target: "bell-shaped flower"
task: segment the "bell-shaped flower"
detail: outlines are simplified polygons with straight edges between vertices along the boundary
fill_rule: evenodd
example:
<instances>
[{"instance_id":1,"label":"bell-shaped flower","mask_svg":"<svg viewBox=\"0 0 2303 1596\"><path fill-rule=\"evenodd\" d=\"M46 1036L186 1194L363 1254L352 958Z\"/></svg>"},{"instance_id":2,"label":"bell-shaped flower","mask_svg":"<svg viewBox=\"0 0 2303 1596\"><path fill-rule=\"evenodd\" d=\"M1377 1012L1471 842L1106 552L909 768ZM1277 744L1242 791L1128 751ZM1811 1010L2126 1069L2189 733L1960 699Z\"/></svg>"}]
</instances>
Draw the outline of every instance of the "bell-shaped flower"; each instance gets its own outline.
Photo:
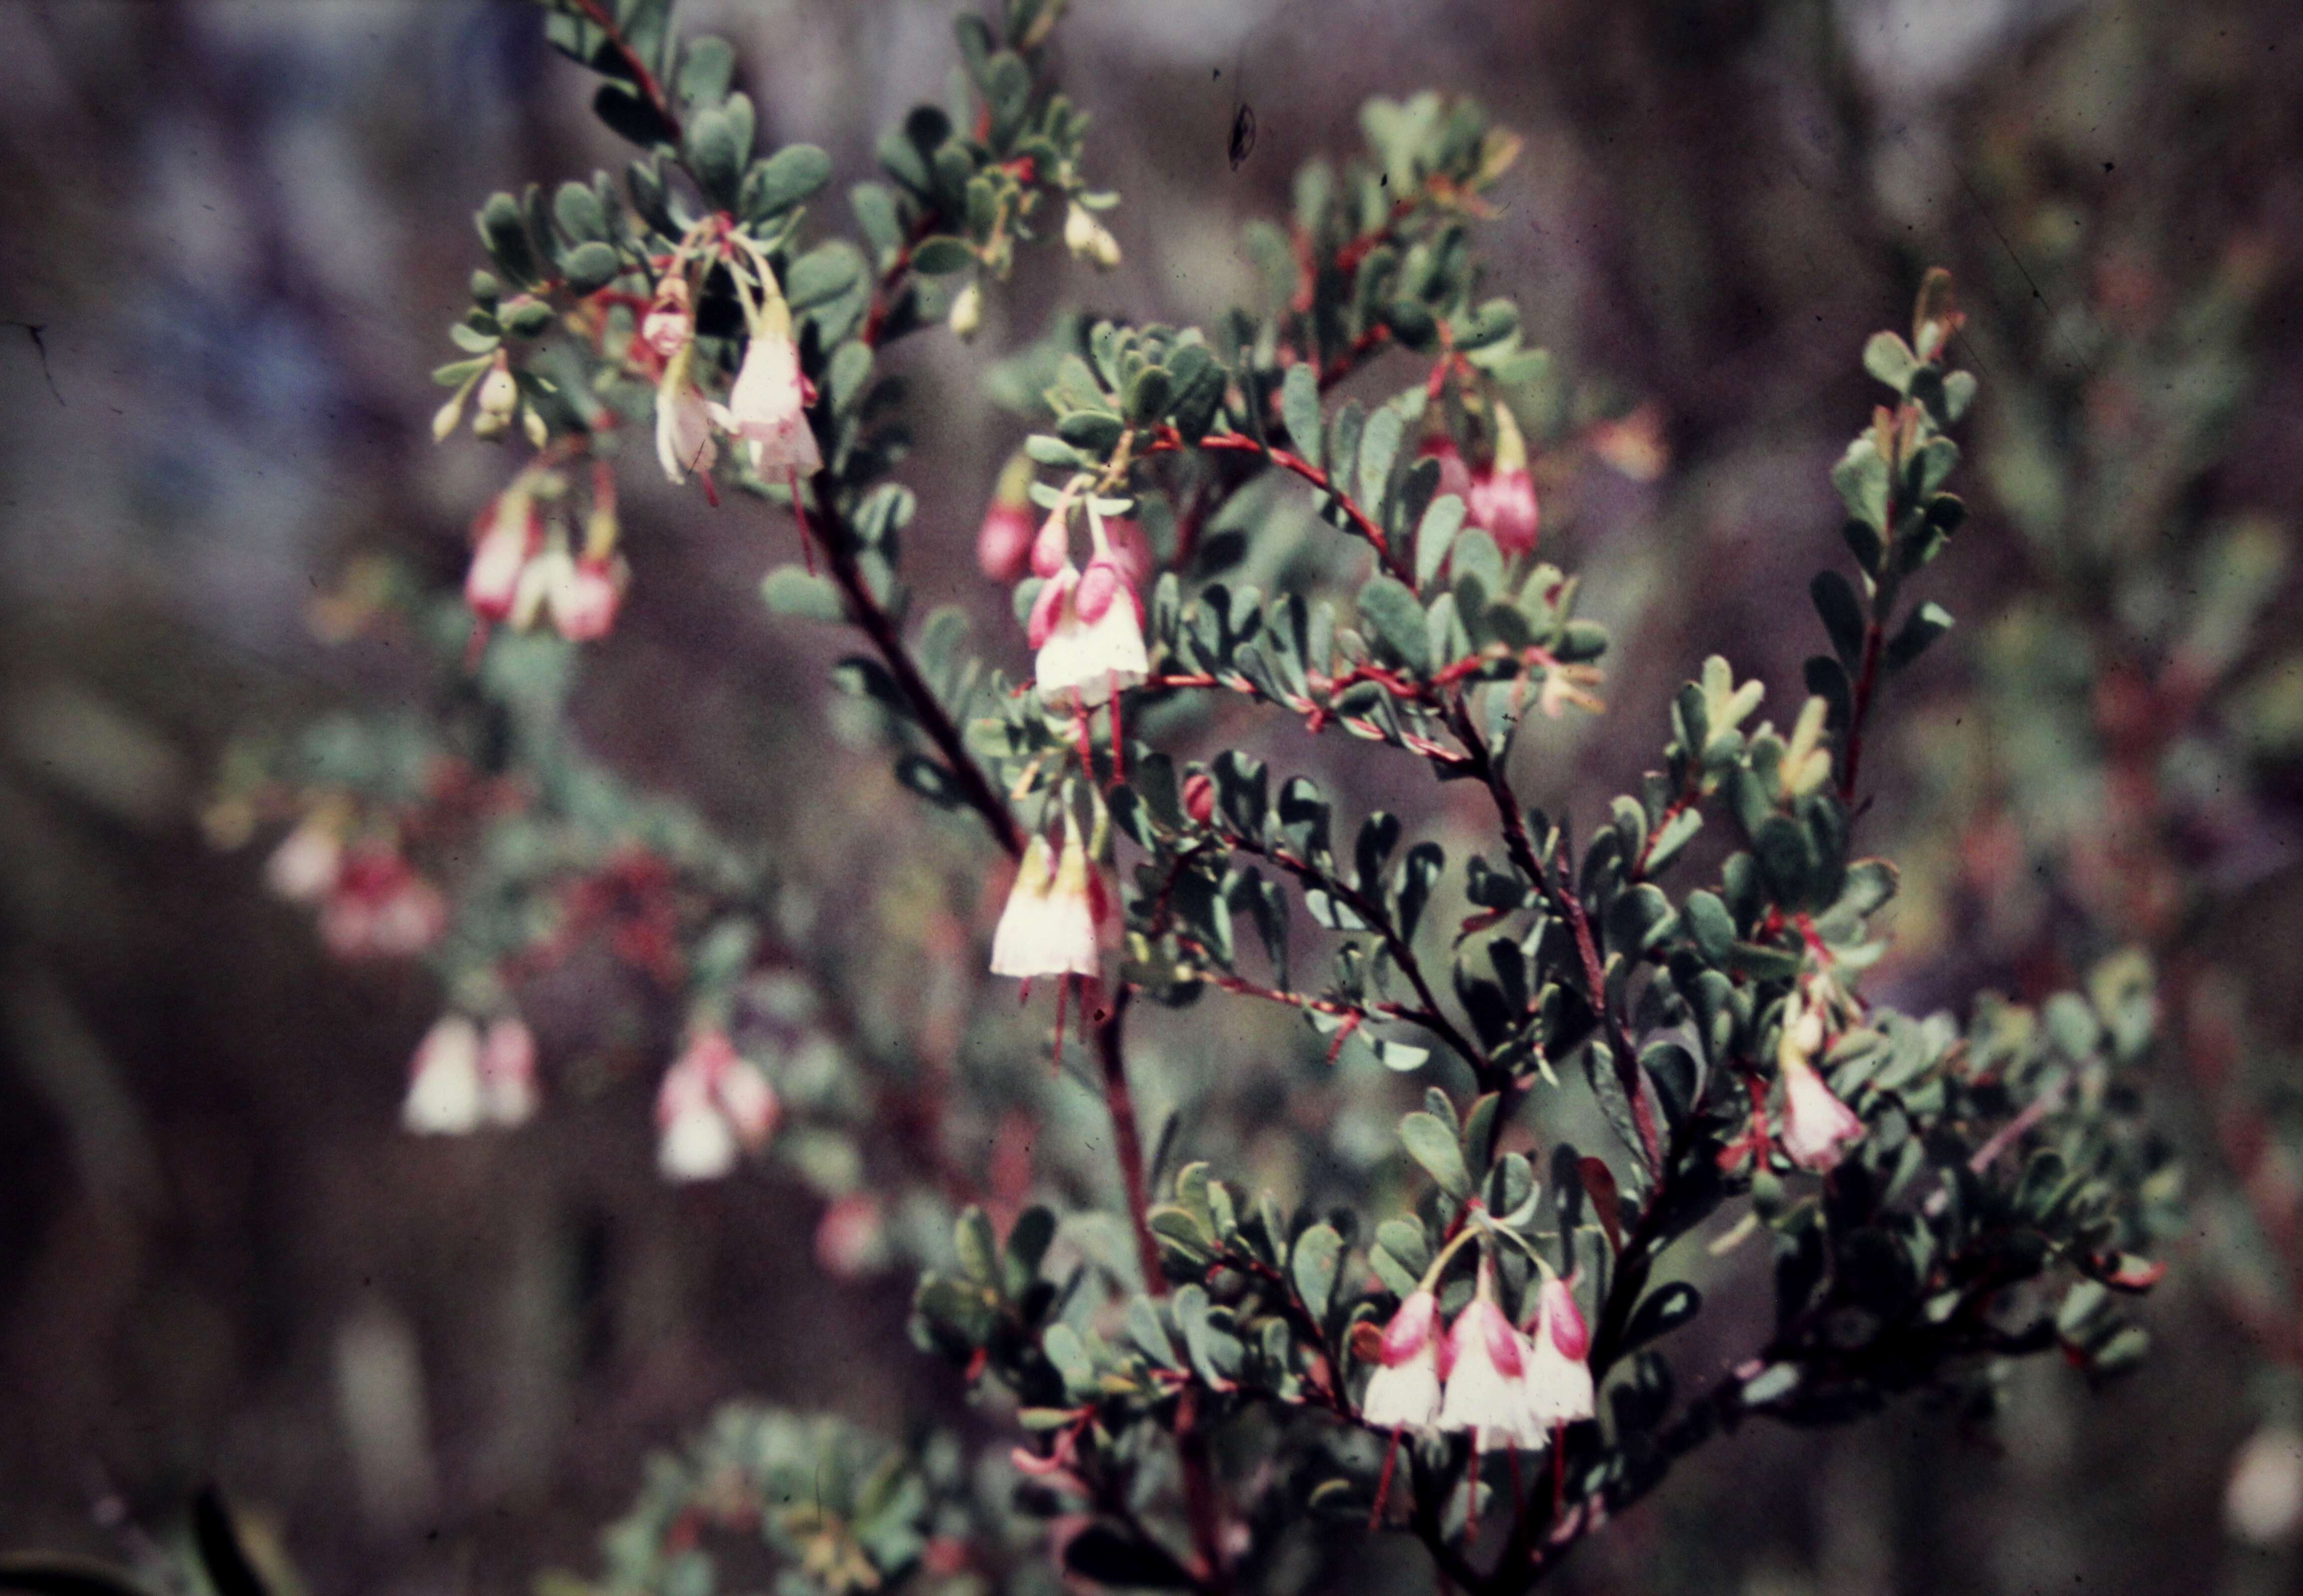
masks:
<instances>
[{"instance_id":1,"label":"bell-shaped flower","mask_svg":"<svg viewBox=\"0 0 2303 1596\"><path fill-rule=\"evenodd\" d=\"M1050 578L1036 601L1028 625L1029 640L1036 651L1034 676L1043 701L1092 709L1109 701L1117 692L1143 683L1150 665L1143 634L1140 601L1117 559L1107 550L1092 558L1084 575L1067 565Z\"/></svg>"},{"instance_id":2,"label":"bell-shaped flower","mask_svg":"<svg viewBox=\"0 0 2303 1596\"><path fill-rule=\"evenodd\" d=\"M763 477L779 481L789 473L811 475L821 466L820 450L806 414L806 391L799 365L789 307L780 295L773 296L757 317L727 405L712 407L711 416L724 431L749 444L754 468Z\"/></svg>"},{"instance_id":3,"label":"bell-shaped flower","mask_svg":"<svg viewBox=\"0 0 2303 1596\"><path fill-rule=\"evenodd\" d=\"M1810 1003L1804 989L1795 989L1785 1006L1777 1053L1777 1066L1785 1090L1780 1143L1795 1165L1818 1172L1829 1172L1842 1160L1843 1146L1860 1138L1865 1128L1860 1119L1833 1094L1812 1062L1826 1044L1824 1009Z\"/></svg>"},{"instance_id":4,"label":"bell-shaped flower","mask_svg":"<svg viewBox=\"0 0 2303 1596\"><path fill-rule=\"evenodd\" d=\"M1029 842L994 937L991 969L993 974L1025 979L1047 976L1100 976L1102 945L1112 924L1110 895L1099 868L1090 859L1076 819L1067 811L1064 842L1059 854L1037 835Z\"/></svg>"},{"instance_id":5,"label":"bell-shaped flower","mask_svg":"<svg viewBox=\"0 0 2303 1596\"><path fill-rule=\"evenodd\" d=\"M1487 468L1472 478L1466 500L1467 522L1486 530L1504 554L1523 554L1534 549L1540 526L1540 510L1522 433L1509 409L1499 402L1494 407L1495 453Z\"/></svg>"},{"instance_id":6,"label":"bell-shaped flower","mask_svg":"<svg viewBox=\"0 0 2303 1596\"><path fill-rule=\"evenodd\" d=\"M832 1201L822 1214L814 1236L814 1251L818 1265L835 1279L858 1279L887 1265L890 1251L885 1217L878 1199L868 1193L853 1193Z\"/></svg>"},{"instance_id":7,"label":"bell-shaped flower","mask_svg":"<svg viewBox=\"0 0 2303 1596\"><path fill-rule=\"evenodd\" d=\"M363 849L347 857L334 887L323 906L319 923L322 940L331 952L342 958L409 956L430 947L446 930L447 905L439 890L412 870L394 850L384 847Z\"/></svg>"},{"instance_id":8,"label":"bell-shaped flower","mask_svg":"<svg viewBox=\"0 0 2303 1596\"><path fill-rule=\"evenodd\" d=\"M527 491L517 485L502 491L484 508L473 525L474 553L466 577L465 598L468 607L482 621L499 622L510 615L516 602L521 576L543 539L542 520Z\"/></svg>"},{"instance_id":9,"label":"bell-shaped flower","mask_svg":"<svg viewBox=\"0 0 2303 1596\"><path fill-rule=\"evenodd\" d=\"M757 1067L737 1053L725 1033L715 1029L701 1031L662 1078L657 1101L659 1171L668 1179L681 1181L718 1179L731 1172L740 1154L765 1144L780 1115L775 1090Z\"/></svg>"},{"instance_id":10,"label":"bell-shaped flower","mask_svg":"<svg viewBox=\"0 0 2303 1596\"><path fill-rule=\"evenodd\" d=\"M1592 1417L1595 1411L1594 1384L1588 1363L1590 1332L1569 1284L1555 1276L1548 1276L1539 1290L1532 1334L1528 1340L1524 1362L1525 1387L1531 1419L1542 1429Z\"/></svg>"},{"instance_id":11,"label":"bell-shaped flower","mask_svg":"<svg viewBox=\"0 0 2303 1596\"><path fill-rule=\"evenodd\" d=\"M1426 1431L1435 1427L1442 1408L1442 1390L1439 1362L1442 1337L1437 1329L1437 1299L1432 1290L1418 1289L1405 1298L1382 1333L1378 1366L1370 1379L1361 1403L1362 1421L1374 1428Z\"/></svg>"},{"instance_id":12,"label":"bell-shaped flower","mask_svg":"<svg viewBox=\"0 0 2303 1596\"><path fill-rule=\"evenodd\" d=\"M1120 263L1123 256L1118 240L1087 207L1076 200L1068 207L1063 235L1066 247L1076 258L1089 262L1104 270L1115 269Z\"/></svg>"},{"instance_id":13,"label":"bell-shaped flower","mask_svg":"<svg viewBox=\"0 0 2303 1596\"><path fill-rule=\"evenodd\" d=\"M265 882L275 895L291 903L320 902L338 885L342 870L344 846L336 825L328 816L316 812L307 816L285 836L266 863Z\"/></svg>"},{"instance_id":14,"label":"bell-shaped flower","mask_svg":"<svg viewBox=\"0 0 2303 1596\"><path fill-rule=\"evenodd\" d=\"M1801 1062L1783 1071L1785 1096L1781 1140L1784 1149L1796 1165L1813 1172L1828 1172L1841 1162L1845 1146L1861 1138L1865 1129L1861 1119L1835 1096L1814 1066Z\"/></svg>"},{"instance_id":15,"label":"bell-shaped flower","mask_svg":"<svg viewBox=\"0 0 2303 1596\"><path fill-rule=\"evenodd\" d=\"M545 598L554 628L570 642L591 642L604 636L612 630L630 576L628 565L620 555L595 556L586 554L555 570Z\"/></svg>"},{"instance_id":16,"label":"bell-shaped flower","mask_svg":"<svg viewBox=\"0 0 2303 1596\"><path fill-rule=\"evenodd\" d=\"M567 549L563 534L555 529L544 547L524 566L515 588L513 602L508 618L513 628L523 632L531 628L544 610L552 589L575 565Z\"/></svg>"},{"instance_id":17,"label":"bell-shaped flower","mask_svg":"<svg viewBox=\"0 0 2303 1596\"><path fill-rule=\"evenodd\" d=\"M486 1112L480 1065L482 1041L478 1028L463 1014L449 1014L437 1021L423 1039L411 1060L410 1083L402 1105L402 1121L407 1130L420 1134L467 1135L485 1122Z\"/></svg>"},{"instance_id":18,"label":"bell-shaped flower","mask_svg":"<svg viewBox=\"0 0 2303 1596\"><path fill-rule=\"evenodd\" d=\"M483 1113L488 1123L508 1129L526 1123L535 1114L538 1103L534 1037L527 1025L516 1015L507 1015L492 1021L483 1037L477 1063Z\"/></svg>"},{"instance_id":19,"label":"bell-shaped flower","mask_svg":"<svg viewBox=\"0 0 2303 1596\"><path fill-rule=\"evenodd\" d=\"M1003 469L978 533L976 550L979 566L986 578L1008 585L1020 580L1027 569L1038 528L1028 493L1033 473L1029 457L1018 454Z\"/></svg>"},{"instance_id":20,"label":"bell-shaped flower","mask_svg":"<svg viewBox=\"0 0 2303 1596\"><path fill-rule=\"evenodd\" d=\"M1530 1346L1494 1300L1492 1265L1482 1258L1476 1296L1451 1325L1442 1362L1447 1375L1439 1424L1443 1430L1472 1432L1477 1449L1540 1449L1548 1441L1547 1428L1537 1421L1530 1403L1526 1379Z\"/></svg>"},{"instance_id":21,"label":"bell-shaped flower","mask_svg":"<svg viewBox=\"0 0 2303 1596\"><path fill-rule=\"evenodd\" d=\"M657 389L655 409L655 439L659 461L670 483L682 483L690 471L708 475L716 461L718 448L713 427L713 408L693 379L694 344L683 341L668 358Z\"/></svg>"}]
</instances>

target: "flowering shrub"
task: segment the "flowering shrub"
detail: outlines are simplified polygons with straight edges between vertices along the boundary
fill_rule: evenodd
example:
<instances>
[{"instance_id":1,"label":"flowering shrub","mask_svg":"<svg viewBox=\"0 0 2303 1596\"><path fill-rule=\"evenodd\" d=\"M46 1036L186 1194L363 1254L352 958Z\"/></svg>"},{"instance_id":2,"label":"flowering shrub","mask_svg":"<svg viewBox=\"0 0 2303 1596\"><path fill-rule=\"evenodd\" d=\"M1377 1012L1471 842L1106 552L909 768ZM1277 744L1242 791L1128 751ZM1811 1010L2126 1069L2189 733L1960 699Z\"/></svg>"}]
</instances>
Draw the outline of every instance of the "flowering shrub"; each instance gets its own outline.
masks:
<instances>
[{"instance_id":1,"label":"flowering shrub","mask_svg":"<svg viewBox=\"0 0 2303 1596\"><path fill-rule=\"evenodd\" d=\"M433 644L446 684L430 717L329 721L235 768L227 802L288 827L268 869L340 953L427 956L450 1004L415 1055L405 1115L418 1132L510 1129L549 1109L556 1072L520 1015L524 992L580 951L603 949L681 1015L654 1037L659 1166L671 1180L715 1180L771 1157L822 1197L818 1260L836 1273L921 1264L910 1331L981 1399L983 1420L907 1452L831 1422L731 1408L609 1538L611 1589L708 1591L707 1529L756 1533L797 1590L1050 1588L1064 1571L1106 1584L1229 1591L1321 1588L1369 1532L1409 1535L1467 1590L1523 1591L1662 1481L1675 1458L1753 1415L1821 1424L1923 1389L1980 1415L2002 1359L2053 1349L2096 1379L2133 1364L2145 1343L2115 1299L2151 1285L2172 1177L2135 1110L2155 1013L2150 968L2120 954L2036 1011L1983 995L1965 1017L1899 1014L1860 993L1897 873L1861 851L1865 736L1893 683L1953 622L1909 592L1963 524L1951 433L1974 400L1947 277L1927 276L1908 334L1879 332L1861 352L1885 398L1834 470L1849 559L1810 584L1825 641L1784 729L1758 718L1765 689L1713 657L1673 701L1658 767L1587 832L1522 801L1513 755L1566 715L1599 715L1607 636L1544 551L1540 498L1577 468L1660 469L1636 418L1556 452L1528 398L1548 372L1510 300L1482 297L1472 240L1518 144L1472 105L1429 94L1367 106L1368 159L1303 173L1291 228L1251 238L1265 294L1207 331L1065 318L993 374L1040 425L1000 474L974 563L1012 592L1020 680L973 657L957 607L915 617L899 558L914 515L889 345L939 325L972 337L1021 248L1054 237L1091 267L1119 263L1077 111L1047 77L1057 0L959 21L961 105L914 110L848 196L857 238L827 236L808 206L833 173L811 146L762 155L724 43L674 35L663 0L551 0L550 41L600 74L599 115L643 152L622 176L494 197L435 428L525 451L476 520L460 600L371 577L334 601L341 631L407 623ZM589 760L566 719L578 645L613 648L622 600L650 571L621 550L617 469L642 469L797 541L763 586L774 614L862 634L836 673L920 800L969 828L920 827L923 855L949 858L977 991L948 997L974 1044L963 1069L893 1031L882 998L812 944L807 893L783 869ZM1130 1029L1212 995L1295 1012L1319 1075L1225 1059L1298 1122L1383 1117L1383 1143L1271 1192L1232 1147L1143 1134ZM1330 795L1241 746L1255 718L1347 739L1476 801L1487 841L1463 858L1377 809L1339 845ZM1704 1306L1675 1250L1703 1231L1714 1256L1773 1263L1775 1328L1727 1369L1683 1388L1666 1348ZM1053 995L1014 1020L968 1014L1013 981Z\"/></svg>"}]
</instances>

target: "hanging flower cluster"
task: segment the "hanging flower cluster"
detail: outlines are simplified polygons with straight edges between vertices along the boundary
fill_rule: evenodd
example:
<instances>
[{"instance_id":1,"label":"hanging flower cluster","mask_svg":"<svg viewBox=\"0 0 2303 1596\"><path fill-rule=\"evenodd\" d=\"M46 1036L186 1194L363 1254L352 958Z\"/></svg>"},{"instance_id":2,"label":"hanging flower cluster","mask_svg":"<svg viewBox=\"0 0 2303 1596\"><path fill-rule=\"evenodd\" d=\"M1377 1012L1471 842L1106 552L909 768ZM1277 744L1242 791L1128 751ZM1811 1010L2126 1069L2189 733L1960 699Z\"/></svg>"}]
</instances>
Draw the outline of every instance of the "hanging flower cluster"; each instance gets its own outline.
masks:
<instances>
[{"instance_id":1,"label":"hanging flower cluster","mask_svg":"<svg viewBox=\"0 0 2303 1596\"><path fill-rule=\"evenodd\" d=\"M616 550L619 533L612 475L595 462L580 552L571 551L569 530L560 515L545 513L564 500L568 484L560 472L545 469L526 471L484 508L472 528L473 552L464 587L466 604L481 625L480 638L491 625L507 622L519 631L530 630L542 617L571 643L595 641L611 632L628 584L628 566Z\"/></svg>"},{"instance_id":2,"label":"hanging flower cluster","mask_svg":"<svg viewBox=\"0 0 2303 1596\"><path fill-rule=\"evenodd\" d=\"M1150 668L1143 634L1144 612L1141 592L1152 576L1149 544L1134 521L1104 518L1090 505L1087 515L1092 549L1084 571L1072 562L1068 499L1051 512L1031 547L1030 567L1043 581L1027 619L1027 640L1035 652L1034 677L1043 702L1088 711L1112 701L1120 691L1143 684Z\"/></svg>"},{"instance_id":3,"label":"hanging flower cluster","mask_svg":"<svg viewBox=\"0 0 2303 1596\"><path fill-rule=\"evenodd\" d=\"M496 1018L485 1029L463 1014L451 1013L435 1021L411 1060L409 1086L402 1105L402 1121L409 1131L427 1135L464 1135L485 1128L513 1129L527 1121L536 1111L536 1049L530 1029L517 1015Z\"/></svg>"},{"instance_id":4,"label":"hanging flower cluster","mask_svg":"<svg viewBox=\"0 0 2303 1596\"><path fill-rule=\"evenodd\" d=\"M445 933L448 906L440 890L414 869L393 844L375 838L348 843L344 834L348 818L333 808L323 808L306 815L277 846L266 864L266 879L274 893L289 902L317 906L322 941L336 957L350 959L403 957L425 952Z\"/></svg>"},{"instance_id":5,"label":"hanging flower cluster","mask_svg":"<svg viewBox=\"0 0 2303 1596\"><path fill-rule=\"evenodd\" d=\"M719 1179L732 1172L740 1155L762 1147L772 1134L781 1113L774 1087L757 1065L739 1054L723 1029L707 1027L697 1031L661 1081L656 1104L659 1171L669 1180L686 1182Z\"/></svg>"},{"instance_id":6,"label":"hanging flower cluster","mask_svg":"<svg viewBox=\"0 0 2303 1596\"><path fill-rule=\"evenodd\" d=\"M696 226L676 253L641 323L640 345L662 365L656 390L655 437L658 460L670 482L680 484L692 471L709 478L722 434L742 448L752 469L764 480L787 482L797 491L797 478L821 469L822 455L806 411L815 401L813 387L802 372L789 305L766 256L746 237L709 217ZM688 271L708 257L728 266L744 302L748 333L743 357L725 403L710 399L700 381Z\"/></svg>"},{"instance_id":7,"label":"hanging flower cluster","mask_svg":"<svg viewBox=\"0 0 2303 1596\"><path fill-rule=\"evenodd\" d=\"M1030 838L994 937L990 966L994 974L1025 980L1045 977L1094 982L1100 979L1103 954L1118 939L1119 926L1116 896L1101 861L1108 834L1100 811L1093 842L1084 841L1081 826L1068 802L1064 803L1060 852L1037 833Z\"/></svg>"},{"instance_id":8,"label":"hanging flower cluster","mask_svg":"<svg viewBox=\"0 0 2303 1596\"><path fill-rule=\"evenodd\" d=\"M1492 1261L1481 1256L1474 1297L1446 1328L1439 1325L1438 1296L1429 1282L1404 1298L1381 1334L1377 1362L1360 1404L1362 1421L1379 1430L1433 1434L1447 1432L1470 1433L1480 1450L1541 1450L1558 1427L1594 1415L1594 1387L1587 1361L1590 1334L1569 1284L1546 1270L1543 1283L1533 1294L1527 1326L1514 1325L1497 1300Z\"/></svg>"}]
</instances>

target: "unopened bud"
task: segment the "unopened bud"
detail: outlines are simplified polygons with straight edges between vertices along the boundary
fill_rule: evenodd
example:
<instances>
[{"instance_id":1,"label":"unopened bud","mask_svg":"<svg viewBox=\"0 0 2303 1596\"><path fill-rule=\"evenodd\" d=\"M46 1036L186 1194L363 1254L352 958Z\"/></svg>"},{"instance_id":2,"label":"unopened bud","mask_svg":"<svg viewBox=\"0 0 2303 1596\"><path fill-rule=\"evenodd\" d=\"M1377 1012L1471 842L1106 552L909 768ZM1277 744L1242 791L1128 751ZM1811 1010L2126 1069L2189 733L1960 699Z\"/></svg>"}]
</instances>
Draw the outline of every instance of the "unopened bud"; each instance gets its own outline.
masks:
<instances>
[{"instance_id":1,"label":"unopened bud","mask_svg":"<svg viewBox=\"0 0 2303 1596\"><path fill-rule=\"evenodd\" d=\"M1063 235L1066 247L1075 257L1088 258L1095 248L1095 235L1101 230L1092 214L1075 200L1068 208Z\"/></svg>"},{"instance_id":2,"label":"unopened bud","mask_svg":"<svg viewBox=\"0 0 2303 1596\"><path fill-rule=\"evenodd\" d=\"M532 449L543 449L549 441L548 428L538 412L532 407L525 407L522 413L522 418L525 435Z\"/></svg>"},{"instance_id":3,"label":"unopened bud","mask_svg":"<svg viewBox=\"0 0 2303 1596\"><path fill-rule=\"evenodd\" d=\"M983 312L983 295L979 282L972 281L964 286L954 298L948 315L948 323L951 332L963 340L971 339L980 328Z\"/></svg>"},{"instance_id":4,"label":"unopened bud","mask_svg":"<svg viewBox=\"0 0 2303 1596\"><path fill-rule=\"evenodd\" d=\"M508 419L518 407L519 395L517 382L510 371L507 358L500 352L478 387L477 403L482 418Z\"/></svg>"},{"instance_id":5,"label":"unopened bud","mask_svg":"<svg viewBox=\"0 0 2303 1596\"><path fill-rule=\"evenodd\" d=\"M1193 770L1185 776L1180 791L1185 812L1197 823L1207 824L1211 821L1214 811L1214 787L1211 777L1203 770Z\"/></svg>"},{"instance_id":6,"label":"unopened bud","mask_svg":"<svg viewBox=\"0 0 2303 1596\"><path fill-rule=\"evenodd\" d=\"M467 396L469 391L468 386L460 390L437 410L432 423L432 434L435 442L443 441L460 426Z\"/></svg>"}]
</instances>

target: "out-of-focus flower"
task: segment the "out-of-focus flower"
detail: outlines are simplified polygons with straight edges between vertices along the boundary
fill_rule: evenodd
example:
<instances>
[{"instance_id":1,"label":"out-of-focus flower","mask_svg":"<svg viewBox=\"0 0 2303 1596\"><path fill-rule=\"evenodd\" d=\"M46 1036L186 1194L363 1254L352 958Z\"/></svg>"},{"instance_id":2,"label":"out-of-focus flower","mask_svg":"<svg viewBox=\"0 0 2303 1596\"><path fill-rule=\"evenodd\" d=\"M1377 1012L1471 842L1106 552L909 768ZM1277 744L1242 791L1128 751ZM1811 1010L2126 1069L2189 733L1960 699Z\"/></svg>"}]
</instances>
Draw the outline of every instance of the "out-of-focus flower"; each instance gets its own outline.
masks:
<instances>
[{"instance_id":1,"label":"out-of-focus flower","mask_svg":"<svg viewBox=\"0 0 2303 1596\"><path fill-rule=\"evenodd\" d=\"M857 1193L839 1197L828 1205L820 1221L814 1237L814 1251L819 1266L837 1279L856 1279L885 1265L889 1256L884 1219L879 1201L870 1194Z\"/></svg>"},{"instance_id":2,"label":"out-of-focus flower","mask_svg":"<svg viewBox=\"0 0 2303 1596\"><path fill-rule=\"evenodd\" d=\"M1641 483L1655 482L1669 466L1669 448L1664 435L1663 411L1658 403L1650 399L1618 420L1595 423L1585 435L1594 453L1607 465L1631 480Z\"/></svg>"},{"instance_id":3,"label":"out-of-focus flower","mask_svg":"<svg viewBox=\"0 0 2303 1596\"><path fill-rule=\"evenodd\" d=\"M323 906L320 920L321 938L331 952L342 958L409 956L427 949L445 932L447 906L438 889L414 872L393 849L371 846L349 853L336 883Z\"/></svg>"},{"instance_id":4,"label":"out-of-focus flower","mask_svg":"<svg viewBox=\"0 0 2303 1596\"><path fill-rule=\"evenodd\" d=\"M409 1086L402 1105L402 1121L407 1130L420 1134L465 1135L480 1127L485 1113L480 1069L481 1035L474 1022L461 1014L447 1014L434 1023L412 1057Z\"/></svg>"},{"instance_id":5,"label":"out-of-focus flower","mask_svg":"<svg viewBox=\"0 0 2303 1596\"><path fill-rule=\"evenodd\" d=\"M620 555L589 556L571 560L555 573L545 597L553 626L562 636L572 642L590 642L604 636L612 630L630 576L628 565Z\"/></svg>"},{"instance_id":6,"label":"out-of-focus flower","mask_svg":"<svg viewBox=\"0 0 2303 1596\"><path fill-rule=\"evenodd\" d=\"M487 1027L478 1054L477 1068L483 1111L487 1122L508 1129L526 1123L535 1114L538 1102L534 1037L527 1024L515 1014L498 1018Z\"/></svg>"},{"instance_id":7,"label":"out-of-focus flower","mask_svg":"<svg viewBox=\"0 0 2303 1596\"><path fill-rule=\"evenodd\" d=\"M2234 1461L2225 1493L2224 1512L2226 1525L2239 1538L2259 1546L2273 1546L2291 1539L2303 1521L2303 1432L2289 1424L2271 1424L2261 1428L2242 1445Z\"/></svg>"},{"instance_id":8,"label":"out-of-focus flower","mask_svg":"<svg viewBox=\"0 0 2303 1596\"><path fill-rule=\"evenodd\" d=\"M494 498L476 519L472 530L474 551L465 582L466 604L482 621L502 621L510 614L517 601L521 575L543 540L542 520L530 492L518 482Z\"/></svg>"},{"instance_id":9,"label":"out-of-focus flower","mask_svg":"<svg viewBox=\"0 0 2303 1596\"><path fill-rule=\"evenodd\" d=\"M775 1090L757 1066L741 1056L723 1031L709 1028L697 1034L663 1077L657 1100L659 1170L667 1179L682 1181L718 1179L731 1172L740 1153L761 1147L772 1135L780 1113Z\"/></svg>"},{"instance_id":10,"label":"out-of-focus flower","mask_svg":"<svg viewBox=\"0 0 2303 1596\"><path fill-rule=\"evenodd\" d=\"M1437 1330L1437 1300L1433 1291L1420 1289L1405 1298L1382 1333L1379 1365L1369 1382L1362 1401L1362 1420L1374 1428L1427 1431L1436 1427L1441 1410L1440 1335Z\"/></svg>"},{"instance_id":11,"label":"out-of-focus flower","mask_svg":"<svg viewBox=\"0 0 2303 1596\"><path fill-rule=\"evenodd\" d=\"M342 873L344 848L337 822L331 817L316 811L305 817L283 840L267 861L265 872L266 883L275 895L292 903L319 902L336 886Z\"/></svg>"},{"instance_id":12,"label":"out-of-focus flower","mask_svg":"<svg viewBox=\"0 0 2303 1596\"><path fill-rule=\"evenodd\" d=\"M749 444L754 467L762 476L778 480L789 472L810 475L821 466L821 454L806 414L806 397L788 306L780 294L772 298L758 315L728 404L712 407L711 416L725 432Z\"/></svg>"}]
</instances>

